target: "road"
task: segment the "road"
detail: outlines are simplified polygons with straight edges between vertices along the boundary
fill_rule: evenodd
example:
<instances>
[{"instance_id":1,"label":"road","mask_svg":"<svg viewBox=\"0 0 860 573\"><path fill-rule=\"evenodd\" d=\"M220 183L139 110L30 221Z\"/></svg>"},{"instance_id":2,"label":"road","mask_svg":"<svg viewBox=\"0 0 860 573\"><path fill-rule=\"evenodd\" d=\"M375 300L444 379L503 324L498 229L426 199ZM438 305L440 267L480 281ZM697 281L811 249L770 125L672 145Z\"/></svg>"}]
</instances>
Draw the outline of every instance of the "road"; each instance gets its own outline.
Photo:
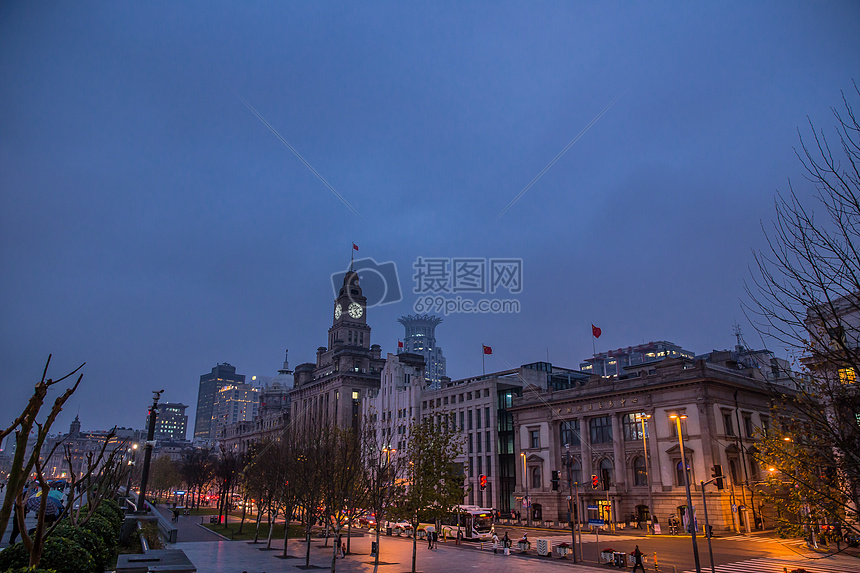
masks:
<instances>
[{"instance_id":1,"label":"road","mask_svg":"<svg viewBox=\"0 0 860 573\"><path fill-rule=\"evenodd\" d=\"M733 536L711 538L715 570L732 573L745 571L740 564L746 563L749 571L772 571L783 573L784 565L790 571L801 566L809 571L819 571L829 573L860 573L860 559L856 558L833 565L832 560L823 559L821 554L808 550L803 539L777 539L767 535ZM652 571L655 556L661 572L695 572L695 561L693 555L691 538L687 536L645 536L639 533L600 534L599 538L590 532L582 535L583 560L577 547L577 555L581 563L588 565L598 565L600 552L605 549L631 553L636 545L647 555L647 570ZM529 553L535 553L537 539L550 539L553 547L562 542L571 543L571 534L555 530L539 530L501 526L497 526L497 532L501 538L506 531L514 544L527 532L533 548ZM712 571L706 538L697 535L697 542L701 569L704 573Z\"/></svg>"}]
</instances>

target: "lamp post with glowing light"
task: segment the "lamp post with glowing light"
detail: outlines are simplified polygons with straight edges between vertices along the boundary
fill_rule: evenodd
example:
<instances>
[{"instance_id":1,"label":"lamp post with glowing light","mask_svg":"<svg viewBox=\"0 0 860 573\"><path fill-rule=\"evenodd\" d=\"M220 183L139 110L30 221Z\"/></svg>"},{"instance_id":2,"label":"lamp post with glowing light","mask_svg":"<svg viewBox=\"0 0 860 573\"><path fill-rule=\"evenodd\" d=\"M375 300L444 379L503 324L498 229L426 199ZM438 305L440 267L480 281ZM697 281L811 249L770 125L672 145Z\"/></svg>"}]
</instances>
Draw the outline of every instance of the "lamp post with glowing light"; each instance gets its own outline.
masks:
<instances>
[{"instance_id":1,"label":"lamp post with glowing light","mask_svg":"<svg viewBox=\"0 0 860 573\"><path fill-rule=\"evenodd\" d=\"M651 472L649 462L645 423L646 419L650 419L652 415L644 413L636 414L642 426L643 444L646 469L646 480L648 488L649 503L648 510L649 516L651 523L651 533L654 534L656 530L654 527L655 521L653 513L653 499L651 481Z\"/></svg>"},{"instance_id":2,"label":"lamp post with glowing light","mask_svg":"<svg viewBox=\"0 0 860 573\"><path fill-rule=\"evenodd\" d=\"M136 461L136 454L138 447L138 443L134 443L131 447L132 453L132 458L129 462L129 473L126 490L126 496L130 501L131 497L131 487L132 475Z\"/></svg>"},{"instance_id":3,"label":"lamp post with glowing light","mask_svg":"<svg viewBox=\"0 0 860 573\"><path fill-rule=\"evenodd\" d=\"M690 528L696 572L701 573L701 569L696 538L696 529L694 521L693 507L691 495L690 484L687 468L687 464L683 440L681 424L681 420L688 417L682 413L671 412L668 417L675 421L678 435L682 461L682 470L686 492L687 502L687 520Z\"/></svg>"}]
</instances>

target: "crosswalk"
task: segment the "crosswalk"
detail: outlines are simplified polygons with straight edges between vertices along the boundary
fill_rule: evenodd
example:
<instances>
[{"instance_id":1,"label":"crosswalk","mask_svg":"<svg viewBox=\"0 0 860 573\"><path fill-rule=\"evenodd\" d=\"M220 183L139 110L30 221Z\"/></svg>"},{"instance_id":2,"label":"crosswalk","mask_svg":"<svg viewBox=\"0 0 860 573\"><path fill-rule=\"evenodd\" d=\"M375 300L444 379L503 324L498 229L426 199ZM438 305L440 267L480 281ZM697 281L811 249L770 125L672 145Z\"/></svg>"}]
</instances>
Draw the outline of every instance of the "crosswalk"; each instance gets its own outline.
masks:
<instances>
[{"instance_id":1,"label":"crosswalk","mask_svg":"<svg viewBox=\"0 0 860 573\"><path fill-rule=\"evenodd\" d=\"M791 559L783 558L759 558L719 565L714 567L715 573L780 573L791 572L796 569L802 569L809 573L860 573L860 562L855 558L843 556L828 558L812 559L795 558ZM710 571L710 567L703 566L702 571ZM695 573L695 570L688 570L683 573Z\"/></svg>"},{"instance_id":2,"label":"crosswalk","mask_svg":"<svg viewBox=\"0 0 860 573\"><path fill-rule=\"evenodd\" d=\"M779 543L783 545L804 545L807 541L804 539L781 539L770 537L762 537L752 536L734 535L736 536L718 537L714 537L714 539L743 542L746 543L750 542L759 543Z\"/></svg>"}]
</instances>

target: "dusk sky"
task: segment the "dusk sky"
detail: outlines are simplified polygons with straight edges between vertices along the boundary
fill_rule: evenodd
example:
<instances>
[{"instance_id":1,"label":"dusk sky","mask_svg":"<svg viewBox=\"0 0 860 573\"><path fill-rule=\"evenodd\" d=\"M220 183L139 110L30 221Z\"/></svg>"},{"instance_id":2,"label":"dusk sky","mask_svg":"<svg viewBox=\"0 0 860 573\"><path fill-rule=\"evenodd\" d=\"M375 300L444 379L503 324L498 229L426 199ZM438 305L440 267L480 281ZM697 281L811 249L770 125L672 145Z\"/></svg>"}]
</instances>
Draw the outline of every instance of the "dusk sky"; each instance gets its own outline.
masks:
<instances>
[{"instance_id":1,"label":"dusk sky","mask_svg":"<svg viewBox=\"0 0 860 573\"><path fill-rule=\"evenodd\" d=\"M313 361L332 321L332 274L347 268L351 254L397 265L402 301L368 309L373 342L394 353L404 329L395 319L415 312L415 262L420 258L522 259L522 293L464 294L465 299L517 299L520 313L449 313L436 331L452 379L482 373L481 343L492 346L487 372L541 360L572 368L592 354L591 323L602 328L598 352L660 339L672 341L697 354L733 346L732 323L740 323L749 346L763 346L740 308L755 251L765 246L762 228L772 221L774 194L792 185L803 199L813 194L793 150L809 118L828 132L835 123L830 111L860 78L860 6L857 2L619 3L539 2L145 2L55 3L6 1L0 4L0 369L0 426L6 427L24 406L50 352L54 377L86 361L83 383L54 426L62 432L79 412L84 429L143 425L152 390L166 389L163 400L188 403L190 437L199 376L225 361L247 375L275 375L288 347L291 366ZM580 134L579 138L535 181L536 177Z\"/></svg>"}]
</instances>

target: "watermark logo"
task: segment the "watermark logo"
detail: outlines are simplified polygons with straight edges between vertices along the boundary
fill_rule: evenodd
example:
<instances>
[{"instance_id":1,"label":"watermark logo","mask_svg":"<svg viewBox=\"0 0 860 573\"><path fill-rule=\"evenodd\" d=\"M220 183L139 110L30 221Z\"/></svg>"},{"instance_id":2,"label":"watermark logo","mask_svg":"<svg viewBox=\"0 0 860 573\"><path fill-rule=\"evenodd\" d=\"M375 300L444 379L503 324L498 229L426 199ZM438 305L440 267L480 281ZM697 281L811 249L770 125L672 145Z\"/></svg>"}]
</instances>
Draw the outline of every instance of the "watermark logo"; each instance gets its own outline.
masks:
<instances>
[{"instance_id":1,"label":"watermark logo","mask_svg":"<svg viewBox=\"0 0 860 573\"><path fill-rule=\"evenodd\" d=\"M518 294L522 292L523 284L523 259L464 257L442 258L419 257L413 264L414 273L413 277L414 283L413 293L420 295L413 306L414 310L420 313L433 312L447 315L455 313L512 313L520 311L520 301L516 299L484 298L464 298L464 295L482 295L494 294L505 291L510 294Z\"/></svg>"},{"instance_id":2,"label":"watermark logo","mask_svg":"<svg viewBox=\"0 0 860 573\"><path fill-rule=\"evenodd\" d=\"M393 261L377 262L372 258L354 259L352 266L353 270L358 273L362 294L367 300L366 304L367 308L400 302L403 298L396 266ZM335 298L338 296L348 269L331 275L332 285Z\"/></svg>"}]
</instances>

